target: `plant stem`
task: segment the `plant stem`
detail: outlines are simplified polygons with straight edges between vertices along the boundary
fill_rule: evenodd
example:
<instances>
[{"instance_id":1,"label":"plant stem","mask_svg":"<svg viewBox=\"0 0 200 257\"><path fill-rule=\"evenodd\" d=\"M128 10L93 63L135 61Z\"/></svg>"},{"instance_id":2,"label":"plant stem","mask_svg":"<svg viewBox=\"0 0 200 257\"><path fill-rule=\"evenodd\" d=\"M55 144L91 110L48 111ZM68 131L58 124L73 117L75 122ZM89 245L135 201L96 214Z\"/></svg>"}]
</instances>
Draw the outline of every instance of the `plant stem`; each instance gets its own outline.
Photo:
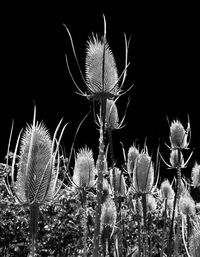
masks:
<instances>
[{"instance_id":1,"label":"plant stem","mask_svg":"<svg viewBox=\"0 0 200 257\"><path fill-rule=\"evenodd\" d=\"M34 203L30 205L30 226L31 242L32 240L31 247L31 256L34 257L36 253L37 247L37 242L38 226L39 210L39 205L38 203Z\"/></svg>"},{"instance_id":2,"label":"plant stem","mask_svg":"<svg viewBox=\"0 0 200 257\"><path fill-rule=\"evenodd\" d=\"M166 226L167 212L167 199L165 199L165 205L164 209L163 222L164 223L163 226L163 231L162 235L163 239L161 250L161 256L165 257L163 256L165 256L165 252L164 247L165 249L165 245L164 241L165 243L166 231Z\"/></svg>"},{"instance_id":3,"label":"plant stem","mask_svg":"<svg viewBox=\"0 0 200 257\"><path fill-rule=\"evenodd\" d=\"M138 241L139 253L139 257L143 256L142 255L141 252L142 254L141 243L141 231L140 216L139 201L139 196L137 196L136 203L137 218L138 228L137 233L138 231Z\"/></svg>"},{"instance_id":4,"label":"plant stem","mask_svg":"<svg viewBox=\"0 0 200 257\"><path fill-rule=\"evenodd\" d=\"M146 194L144 194L146 193L142 194L142 199L143 213L144 229L143 228L144 240L144 256L147 256L147 254L148 240L147 235L148 237L147 232L147 207L146 198Z\"/></svg>"},{"instance_id":5,"label":"plant stem","mask_svg":"<svg viewBox=\"0 0 200 257\"><path fill-rule=\"evenodd\" d=\"M104 161L104 151L105 145L104 140L105 128L105 124L106 104L106 99L103 98L101 102L101 116L100 114L101 120L100 134L99 143L99 153L98 157L99 163L98 170L97 189L97 203L95 213L95 221L94 240L93 253L93 257L98 257L99 255L99 251L100 231L100 225L101 209L102 201L103 181Z\"/></svg>"}]
</instances>

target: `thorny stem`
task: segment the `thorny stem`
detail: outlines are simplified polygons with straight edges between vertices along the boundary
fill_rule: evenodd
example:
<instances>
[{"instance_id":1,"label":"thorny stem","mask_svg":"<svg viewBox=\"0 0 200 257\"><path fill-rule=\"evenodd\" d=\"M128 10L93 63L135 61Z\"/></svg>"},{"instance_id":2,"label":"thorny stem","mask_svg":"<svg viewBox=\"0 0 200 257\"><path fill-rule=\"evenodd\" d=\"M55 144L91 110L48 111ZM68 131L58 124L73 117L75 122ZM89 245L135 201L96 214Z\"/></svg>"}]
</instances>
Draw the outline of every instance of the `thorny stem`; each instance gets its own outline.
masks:
<instances>
[{"instance_id":1,"label":"thorny stem","mask_svg":"<svg viewBox=\"0 0 200 257\"><path fill-rule=\"evenodd\" d=\"M175 216L175 212L176 204L177 204L180 197L180 191L181 175L181 149L178 149L178 160L179 166L177 168L177 177L176 190L174 199L173 210L171 225L170 230L168 245L168 257L171 257L172 251L172 243L173 229L173 225ZM179 229L178 228L177 235L179 231Z\"/></svg>"},{"instance_id":2,"label":"thorny stem","mask_svg":"<svg viewBox=\"0 0 200 257\"><path fill-rule=\"evenodd\" d=\"M104 151L105 145L104 140L105 128L105 124L106 104L106 99L104 98L102 99L101 100L101 116L100 114L101 120L100 134L99 143L99 154L98 158L99 162L98 170L97 189L97 202L95 214L95 223L94 238L93 257L98 257L99 255L99 251L100 231L100 223L102 199L103 183L104 160Z\"/></svg>"},{"instance_id":3,"label":"thorny stem","mask_svg":"<svg viewBox=\"0 0 200 257\"><path fill-rule=\"evenodd\" d=\"M143 212L144 228L144 232L143 230L144 234L144 243L145 241L144 246L144 256L148 255L147 254L147 251L146 253L148 244L147 233L147 226L146 222L147 218L146 220L147 209L146 198L146 194L144 194L146 193L142 194L142 200Z\"/></svg>"},{"instance_id":4,"label":"thorny stem","mask_svg":"<svg viewBox=\"0 0 200 257\"><path fill-rule=\"evenodd\" d=\"M164 241L166 236L166 227L167 213L167 197L165 200L164 214L163 217L163 224L164 222L163 227L163 234L162 232L163 241L161 249L161 256L164 257L165 255L165 250L164 252L165 245Z\"/></svg>"}]
</instances>

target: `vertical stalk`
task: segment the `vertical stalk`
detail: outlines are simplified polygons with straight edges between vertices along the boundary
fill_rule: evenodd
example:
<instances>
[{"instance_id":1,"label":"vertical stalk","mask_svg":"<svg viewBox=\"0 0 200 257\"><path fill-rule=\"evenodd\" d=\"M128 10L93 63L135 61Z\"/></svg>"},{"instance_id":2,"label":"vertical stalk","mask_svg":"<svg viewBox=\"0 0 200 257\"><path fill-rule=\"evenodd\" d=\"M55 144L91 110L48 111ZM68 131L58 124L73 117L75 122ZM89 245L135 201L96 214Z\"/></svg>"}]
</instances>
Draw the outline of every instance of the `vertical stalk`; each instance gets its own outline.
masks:
<instances>
[{"instance_id":1,"label":"vertical stalk","mask_svg":"<svg viewBox=\"0 0 200 257\"><path fill-rule=\"evenodd\" d=\"M164 216L163 214L163 231L162 236L163 240L161 248L161 256L164 257L165 255L165 251L164 248L165 250L165 245L164 241L165 243L166 231L166 227L167 213L167 200L169 199L165 199Z\"/></svg>"},{"instance_id":2,"label":"vertical stalk","mask_svg":"<svg viewBox=\"0 0 200 257\"><path fill-rule=\"evenodd\" d=\"M172 249L172 243L173 239L172 241L173 231L173 225L175 216L175 212L176 204L177 204L180 197L180 191L181 175L181 149L178 149L178 161L179 165L178 165L176 174L177 176L176 190L174 199L173 210L171 225L170 230L168 245L168 257L171 257ZM177 234L178 233L180 229L178 228Z\"/></svg>"},{"instance_id":3,"label":"vertical stalk","mask_svg":"<svg viewBox=\"0 0 200 257\"><path fill-rule=\"evenodd\" d=\"M143 228L144 240L144 256L147 256L148 239L147 230L147 209L146 198L146 194L144 194L146 193L142 194L142 199L143 213L144 229Z\"/></svg>"},{"instance_id":4,"label":"vertical stalk","mask_svg":"<svg viewBox=\"0 0 200 257\"><path fill-rule=\"evenodd\" d=\"M85 188L82 188L81 195L82 193L82 198L83 214L83 247L84 245L83 252L83 257L87 257L87 230L88 232L87 227L87 199L86 192Z\"/></svg>"},{"instance_id":5,"label":"vertical stalk","mask_svg":"<svg viewBox=\"0 0 200 257\"><path fill-rule=\"evenodd\" d=\"M137 233L138 231L138 241L139 253L139 257L143 256L142 255L141 242L141 230L140 221L140 217L139 202L139 197L137 194L136 204L137 218L138 228Z\"/></svg>"},{"instance_id":6,"label":"vertical stalk","mask_svg":"<svg viewBox=\"0 0 200 257\"><path fill-rule=\"evenodd\" d=\"M39 205L38 203L34 203L30 205L30 226L31 242L31 257L35 257L35 256L37 249L37 242L38 226L39 210Z\"/></svg>"},{"instance_id":7,"label":"vertical stalk","mask_svg":"<svg viewBox=\"0 0 200 257\"><path fill-rule=\"evenodd\" d=\"M93 257L97 257L99 256L99 252L100 232L100 222L101 212L103 184L103 180L104 160L104 151L105 145L104 140L105 128L105 124L106 104L106 98L102 98L101 101L101 116L100 114L101 120L100 134L99 143L99 153L98 157L99 163L98 170L97 189L97 203L95 213L95 221L94 240L93 253Z\"/></svg>"}]
</instances>

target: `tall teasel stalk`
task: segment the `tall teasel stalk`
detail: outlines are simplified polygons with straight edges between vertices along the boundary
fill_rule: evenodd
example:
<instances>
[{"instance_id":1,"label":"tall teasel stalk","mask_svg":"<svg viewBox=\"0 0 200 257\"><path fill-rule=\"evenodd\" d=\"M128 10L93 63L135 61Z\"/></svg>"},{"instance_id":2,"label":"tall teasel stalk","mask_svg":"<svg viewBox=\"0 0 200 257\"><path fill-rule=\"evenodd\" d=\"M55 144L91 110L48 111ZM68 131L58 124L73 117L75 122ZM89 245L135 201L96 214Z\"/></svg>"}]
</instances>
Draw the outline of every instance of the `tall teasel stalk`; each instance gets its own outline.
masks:
<instances>
[{"instance_id":1,"label":"tall teasel stalk","mask_svg":"<svg viewBox=\"0 0 200 257\"><path fill-rule=\"evenodd\" d=\"M82 73L78 59L76 53L72 37L67 27L65 27L70 38L71 43L74 56L81 76L87 88L88 94L83 92L79 87L70 69L67 54L66 57L66 62L69 73L77 89L79 94L88 98L94 101L98 101L101 107L100 110L100 133L99 142L98 169L97 192L97 202L96 211L93 255L94 257L99 255L99 240L100 222L101 208L102 188L104 163L105 135L106 105L108 99L114 99L126 93L132 86L126 91L121 91L125 80L128 65L127 61L128 51L128 43L125 35L125 67L123 71L119 77L118 74L114 57L112 52L108 44L106 37L106 22L105 17L103 14L104 22L104 34L102 38L93 35L89 39L87 43L86 56L86 61L85 65L86 69L86 78Z\"/></svg>"},{"instance_id":2,"label":"tall teasel stalk","mask_svg":"<svg viewBox=\"0 0 200 257\"><path fill-rule=\"evenodd\" d=\"M63 128L58 139L56 139L59 128L60 128L61 122L58 125L56 129L52 141L49 132L45 126L41 123L36 122L36 108L34 108L33 124L27 126L23 133L20 131L15 148L12 164L12 172L11 170L12 183L9 189L10 192L19 205L29 206L30 210L30 222L31 246L31 256L35 256L37 245L38 224L39 210L39 206L55 199L58 194L60 187L58 184L58 177L60 156L59 149L60 141L66 125ZM14 179L15 167L17 167L17 179L15 182ZM19 161L17 164L17 151L20 146Z\"/></svg>"},{"instance_id":3,"label":"tall teasel stalk","mask_svg":"<svg viewBox=\"0 0 200 257\"><path fill-rule=\"evenodd\" d=\"M164 204L163 221L163 229L162 234L163 240L161 248L161 256L165 257L165 249L166 245L165 243L165 239L167 235L166 232L167 214L167 206L169 201L173 200L174 196L174 190L173 190L171 185L168 180L164 180L161 184L160 190L162 199L164 200Z\"/></svg>"},{"instance_id":4,"label":"tall teasel stalk","mask_svg":"<svg viewBox=\"0 0 200 257\"><path fill-rule=\"evenodd\" d=\"M75 189L79 191L79 193L82 205L83 211L83 245L84 247L83 252L83 256L86 257L87 255L87 233L88 235L87 222L88 219L87 214L87 189L93 186L94 184L94 176L95 166L92 151L86 147L84 149L80 149L76 157L74 170L73 179L73 185L75 185Z\"/></svg>"},{"instance_id":5,"label":"tall teasel stalk","mask_svg":"<svg viewBox=\"0 0 200 257\"><path fill-rule=\"evenodd\" d=\"M169 168L177 169L176 170L176 175L177 179L176 186L176 190L174 200L172 219L171 224L169 237L168 246L168 256L170 257L172 253L172 243L173 229L175 213L176 205L177 205L180 198L181 176L181 171L187 164L192 154L192 152L187 160L184 164L184 158L182 152L183 149L188 149L188 146L190 142L191 136L191 132L189 120L188 123L187 129L184 128L182 124L178 120L174 120L171 124L170 129L170 143L171 145L167 147L171 150L170 159L170 165L165 162ZM176 247L175 251L178 254L180 228L179 215L179 207L178 210L178 219L176 237Z\"/></svg>"},{"instance_id":6,"label":"tall teasel stalk","mask_svg":"<svg viewBox=\"0 0 200 257\"><path fill-rule=\"evenodd\" d=\"M137 206L139 203L139 198L141 195L142 199L143 214L144 228L143 232L144 236L144 239L145 243L143 249L144 256L146 256L147 252L148 243L147 232L147 198L146 200L147 194L151 193L153 187L154 179L154 170L151 158L148 154L148 151L146 146L139 155L138 153L137 159L136 157L134 168L133 171L133 175L132 184L133 190L136 194L137 200ZM138 218L138 232L140 229L140 223L139 225L140 220ZM139 249L139 255L141 254L141 249ZM139 248L141 247L140 242L139 243ZM140 235L139 238L140 240Z\"/></svg>"}]
</instances>

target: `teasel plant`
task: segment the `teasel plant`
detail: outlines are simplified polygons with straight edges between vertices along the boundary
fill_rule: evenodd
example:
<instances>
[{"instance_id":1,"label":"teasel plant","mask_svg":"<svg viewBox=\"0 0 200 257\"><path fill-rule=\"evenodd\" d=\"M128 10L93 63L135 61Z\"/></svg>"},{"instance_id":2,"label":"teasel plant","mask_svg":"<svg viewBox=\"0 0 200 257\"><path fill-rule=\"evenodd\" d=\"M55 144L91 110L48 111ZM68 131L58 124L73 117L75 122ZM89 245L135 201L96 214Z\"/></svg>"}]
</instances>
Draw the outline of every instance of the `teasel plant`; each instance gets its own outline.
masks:
<instances>
[{"instance_id":1,"label":"teasel plant","mask_svg":"<svg viewBox=\"0 0 200 257\"><path fill-rule=\"evenodd\" d=\"M167 210L169 202L169 201L173 201L174 197L174 193L175 194L171 184L170 183L168 179L165 179L161 184L160 188L160 192L161 196L164 201L164 205L163 220L163 226L162 235L163 239L161 249L161 256L166 256L165 253L165 249L167 246L167 240L166 242L167 232L166 230L167 226L167 221L168 219L167 214Z\"/></svg>"},{"instance_id":2,"label":"teasel plant","mask_svg":"<svg viewBox=\"0 0 200 257\"><path fill-rule=\"evenodd\" d=\"M188 117L188 122L186 130L179 120L173 120L170 126L170 135L169 137L170 141L170 145L165 144L170 150L171 151L170 156L170 164L168 164L160 154L161 158L167 166L168 168L177 170L176 171L176 187L173 207L173 211L170 230L168 244L168 256L170 257L172 253L172 241L174 222L174 218L176 206L178 204L180 197L180 193L181 179L182 175L181 170L186 167L193 153L192 151L185 163L184 161L184 157L182 151L182 150L186 149L190 149L188 147L190 143L191 139L191 130L189 118ZM179 208L177 208L178 212L177 225L177 230L175 236L176 238L175 243L176 241L176 246L174 250L177 255L179 250L178 247L180 235L180 221Z\"/></svg>"},{"instance_id":3,"label":"teasel plant","mask_svg":"<svg viewBox=\"0 0 200 257\"><path fill-rule=\"evenodd\" d=\"M200 252L200 216L198 215L196 215L192 222L192 230L191 234L189 238L189 252L188 257L198 257Z\"/></svg>"},{"instance_id":4,"label":"teasel plant","mask_svg":"<svg viewBox=\"0 0 200 257\"><path fill-rule=\"evenodd\" d=\"M139 256L147 256L149 250L151 251L151 249L149 249L148 251L148 239L147 216L147 196L148 194L152 194L157 186L158 180L158 176L155 185L154 184L154 169L152 161L152 158L149 156L147 146L145 145L143 150L137 154L136 159L134 161L132 184L131 186L134 194L135 194L136 198L136 209L137 213L138 231L138 238ZM143 230L141 228L140 207L139 209L140 203L140 197L142 202ZM130 154L131 152L129 151L129 155L134 158L136 157L134 156L136 155ZM131 170L128 171L131 173ZM130 164L130 159L129 162ZM140 236L143 235L142 237Z\"/></svg>"},{"instance_id":5,"label":"teasel plant","mask_svg":"<svg viewBox=\"0 0 200 257\"><path fill-rule=\"evenodd\" d=\"M59 123L55 131L52 140L48 130L43 123L38 123L36 120L36 107L34 107L33 123L31 125L27 125L26 128L21 130L18 136L12 159L11 172L11 183L6 183L8 192L12 197L16 203L25 207L29 207L30 211L30 231L31 239L30 256L32 257L36 256L37 248L38 222L40 206L46 204L50 203L58 197L62 183L58 178L61 155L60 142L66 126L67 124L63 126L63 127L58 138L57 139L58 132L61 127L62 119ZM8 147L7 155L8 155L10 147L13 128L13 125L12 127ZM8 165L7 161L6 165Z\"/></svg>"},{"instance_id":6,"label":"teasel plant","mask_svg":"<svg viewBox=\"0 0 200 257\"><path fill-rule=\"evenodd\" d=\"M191 234L192 222L195 216L196 212L195 203L190 194L188 190L186 189L187 190L183 191L180 197L179 203L179 207L181 216L182 224L182 237L186 252L189 257L191 257L190 256L187 243L189 240ZM187 242L186 241L187 239Z\"/></svg>"},{"instance_id":7,"label":"teasel plant","mask_svg":"<svg viewBox=\"0 0 200 257\"><path fill-rule=\"evenodd\" d=\"M123 88L127 72L127 69L129 65L128 60L128 50L129 42L124 34L125 42L125 66L120 76L118 76L117 66L116 65L114 56L110 47L107 41L107 37L106 22L105 16L103 14L104 26L104 35L100 38L92 33L92 35L87 42L86 54L85 67L85 76L84 76L80 66L76 52L71 34L68 28L65 26L67 32L69 36L75 60L83 82L87 88L87 92L85 93L81 90L76 81L71 70L69 63L67 54L66 56L66 62L69 73L78 91L77 93L93 101L93 107L95 102L98 102L100 105L100 123L99 148L99 152L98 159L99 163L97 173L98 171L97 190L97 202L95 216L95 223L93 257L99 256L100 225L102 191L103 175L105 152L106 111L107 100L115 99L119 97L127 92L131 89L133 85L124 91Z\"/></svg>"},{"instance_id":8,"label":"teasel plant","mask_svg":"<svg viewBox=\"0 0 200 257\"><path fill-rule=\"evenodd\" d=\"M95 178L94 180L95 172L95 165L92 150L88 149L90 148L85 147L85 148L79 150L76 157L75 162L72 184L75 190L78 191L78 195L79 195L82 206L83 212L83 218L82 222L83 226L83 256L86 257L88 251L87 242L88 228L87 223L88 219L87 214L87 190L94 186L95 184Z\"/></svg>"}]
</instances>

